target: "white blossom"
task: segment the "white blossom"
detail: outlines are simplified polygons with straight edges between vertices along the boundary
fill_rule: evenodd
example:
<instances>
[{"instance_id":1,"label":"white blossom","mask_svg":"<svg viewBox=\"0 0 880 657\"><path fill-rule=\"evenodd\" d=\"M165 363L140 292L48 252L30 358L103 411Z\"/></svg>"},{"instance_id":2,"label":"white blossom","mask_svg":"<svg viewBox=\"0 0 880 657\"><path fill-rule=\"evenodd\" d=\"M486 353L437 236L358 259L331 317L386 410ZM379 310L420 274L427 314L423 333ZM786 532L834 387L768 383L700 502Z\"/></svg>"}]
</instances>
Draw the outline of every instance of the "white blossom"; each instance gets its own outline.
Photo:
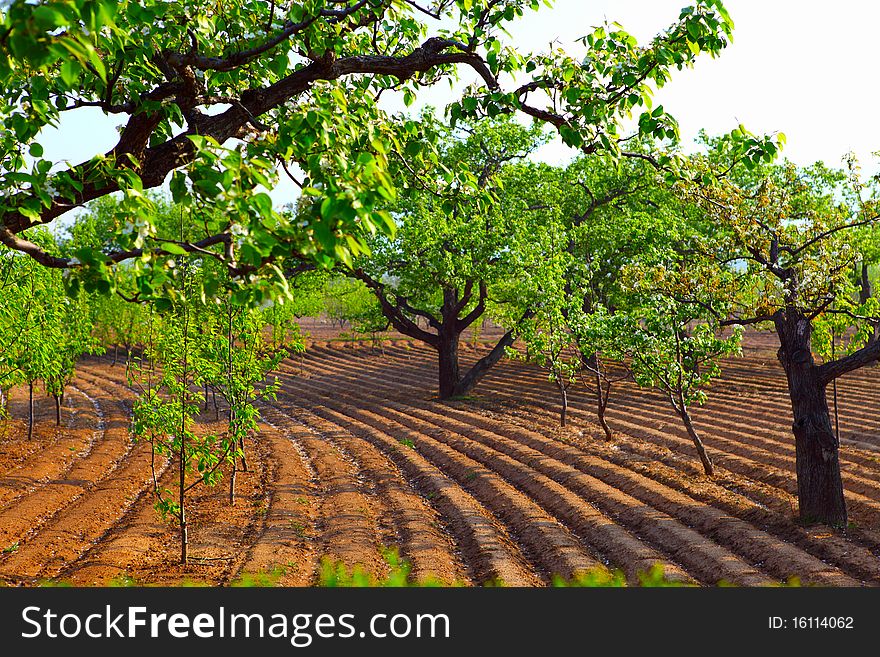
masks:
<instances>
[{"instance_id":1,"label":"white blossom","mask_svg":"<svg viewBox=\"0 0 880 657\"><path fill-rule=\"evenodd\" d=\"M391 275L385 273L381 279L381 283L396 290L400 287L401 280L399 276Z\"/></svg>"}]
</instances>

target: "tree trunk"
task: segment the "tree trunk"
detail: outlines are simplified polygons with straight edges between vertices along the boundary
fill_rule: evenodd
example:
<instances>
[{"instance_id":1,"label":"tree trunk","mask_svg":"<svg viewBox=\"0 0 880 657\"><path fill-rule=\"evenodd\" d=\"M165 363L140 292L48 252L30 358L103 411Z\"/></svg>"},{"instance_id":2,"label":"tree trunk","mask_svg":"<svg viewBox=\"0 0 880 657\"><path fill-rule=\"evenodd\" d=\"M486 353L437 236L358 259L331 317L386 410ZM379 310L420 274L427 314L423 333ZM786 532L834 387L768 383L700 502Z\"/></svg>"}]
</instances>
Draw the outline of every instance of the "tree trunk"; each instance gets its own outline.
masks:
<instances>
[{"instance_id":1,"label":"tree trunk","mask_svg":"<svg viewBox=\"0 0 880 657\"><path fill-rule=\"evenodd\" d=\"M179 464L179 525L181 538L180 555L180 563L186 565L188 558L188 533L185 502L185 492L186 488L185 477L185 444L182 439L181 446Z\"/></svg>"},{"instance_id":2,"label":"tree trunk","mask_svg":"<svg viewBox=\"0 0 880 657\"><path fill-rule=\"evenodd\" d=\"M53 395L55 403L56 427L60 427L61 423L61 395Z\"/></svg>"},{"instance_id":3,"label":"tree trunk","mask_svg":"<svg viewBox=\"0 0 880 657\"><path fill-rule=\"evenodd\" d=\"M704 469L706 476L714 476L714 467L712 462L707 453L704 445L694 426L687 406L682 405L679 411L679 414L684 424L688 434L692 441L696 449Z\"/></svg>"},{"instance_id":4,"label":"tree trunk","mask_svg":"<svg viewBox=\"0 0 880 657\"><path fill-rule=\"evenodd\" d=\"M567 393L567 387L558 379L555 381L560 392L561 401L560 418L560 426L564 428L567 423L568 398Z\"/></svg>"},{"instance_id":5,"label":"tree trunk","mask_svg":"<svg viewBox=\"0 0 880 657\"><path fill-rule=\"evenodd\" d=\"M607 422L606 416L607 404L608 400L606 396L603 400L601 391L600 390L597 409L597 413L600 425L605 434L606 441L612 441L614 437L612 430Z\"/></svg>"},{"instance_id":6,"label":"tree trunk","mask_svg":"<svg viewBox=\"0 0 880 657\"><path fill-rule=\"evenodd\" d=\"M453 331L441 331L438 344L439 394L440 399L448 399L459 394L456 390L460 378L458 352L459 344L459 334Z\"/></svg>"},{"instance_id":7,"label":"tree trunk","mask_svg":"<svg viewBox=\"0 0 880 657\"><path fill-rule=\"evenodd\" d=\"M832 426L825 390L811 351L811 323L798 308L789 307L774 314L774 323L780 343L778 357L786 373L793 418L792 430L795 438L799 512L801 521L805 523L822 523L837 527L846 527L847 515L839 463L839 444Z\"/></svg>"},{"instance_id":8,"label":"tree trunk","mask_svg":"<svg viewBox=\"0 0 880 657\"><path fill-rule=\"evenodd\" d=\"M516 339L514 331L509 331L498 342L491 352L476 362L460 379L456 385L453 392L453 396L463 396L468 394L476 385L489 371L506 353L506 348L512 346Z\"/></svg>"},{"instance_id":9,"label":"tree trunk","mask_svg":"<svg viewBox=\"0 0 880 657\"><path fill-rule=\"evenodd\" d=\"M869 267L868 263L864 262L861 265L860 279L859 300L860 304L864 304L873 296L873 292L869 274Z\"/></svg>"},{"instance_id":10,"label":"tree trunk","mask_svg":"<svg viewBox=\"0 0 880 657\"><path fill-rule=\"evenodd\" d=\"M244 472L248 472L248 465L246 457L245 448L243 437L239 438L239 447L241 452L242 470Z\"/></svg>"},{"instance_id":11,"label":"tree trunk","mask_svg":"<svg viewBox=\"0 0 880 657\"><path fill-rule=\"evenodd\" d=\"M229 502L231 506L235 506L235 494L236 482L237 464L237 460L233 455L232 466L230 476L229 498Z\"/></svg>"},{"instance_id":12,"label":"tree trunk","mask_svg":"<svg viewBox=\"0 0 880 657\"><path fill-rule=\"evenodd\" d=\"M606 413L610 391L610 382L603 386L603 374L601 358L597 352L589 358L588 366L594 371L595 377L597 409L597 414L600 425L604 432L607 441L613 440L613 433L607 422Z\"/></svg>"},{"instance_id":13,"label":"tree trunk","mask_svg":"<svg viewBox=\"0 0 880 657\"><path fill-rule=\"evenodd\" d=\"M28 416L28 440L32 439L34 423L34 414L33 391L34 386L33 381L29 381L28 387L29 387Z\"/></svg>"}]
</instances>

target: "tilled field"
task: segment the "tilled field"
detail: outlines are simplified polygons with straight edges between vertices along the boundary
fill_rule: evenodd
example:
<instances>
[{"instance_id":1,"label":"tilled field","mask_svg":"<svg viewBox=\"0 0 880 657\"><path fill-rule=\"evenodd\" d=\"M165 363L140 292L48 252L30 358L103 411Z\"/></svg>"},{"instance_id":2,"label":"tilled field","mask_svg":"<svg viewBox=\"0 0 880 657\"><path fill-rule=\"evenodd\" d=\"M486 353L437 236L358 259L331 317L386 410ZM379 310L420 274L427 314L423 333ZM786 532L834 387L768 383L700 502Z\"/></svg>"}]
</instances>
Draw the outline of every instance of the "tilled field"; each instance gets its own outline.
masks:
<instances>
[{"instance_id":1,"label":"tilled field","mask_svg":"<svg viewBox=\"0 0 880 657\"><path fill-rule=\"evenodd\" d=\"M795 520L794 449L783 376L775 361L758 350L728 363L706 406L695 413L697 425L716 464L716 477L707 480L682 427L660 397L621 383L608 413L616 438L609 443L593 421L591 394L582 387L571 392L571 426L559 429L556 389L532 365L505 361L482 382L471 399L445 403L435 401L435 356L427 348L396 339L380 350L343 342L314 342L305 356L285 361L278 375L282 385L277 401L263 406L264 432L247 446L249 471L239 474L237 506L227 505L225 487L194 489L190 531L192 564L178 566L175 528L160 521L153 509L150 446L131 442L127 432L133 394L125 385L124 369L100 358L85 360L65 404L64 426L55 430L51 402L39 400L39 431L30 443L22 437L21 421L10 423L0 450L0 581L30 585L49 580L85 585L131 580L141 583L233 583L246 574L273 572L281 585L313 584L322 557L381 576L389 570L382 550L394 547L412 564L415 579L476 584L500 580L509 585L543 585L557 575L568 578L601 565L622 570L631 582L659 562L669 578L699 584L765 585L797 577L805 584L845 586L880 584L880 422L876 416L878 371L872 368L845 379L839 384L844 480L852 523L845 533L800 526ZM23 418L24 400L20 391L12 398L13 417ZM157 474L170 486L173 468L156 462ZM467 347L463 360L476 359L480 350Z\"/></svg>"}]
</instances>

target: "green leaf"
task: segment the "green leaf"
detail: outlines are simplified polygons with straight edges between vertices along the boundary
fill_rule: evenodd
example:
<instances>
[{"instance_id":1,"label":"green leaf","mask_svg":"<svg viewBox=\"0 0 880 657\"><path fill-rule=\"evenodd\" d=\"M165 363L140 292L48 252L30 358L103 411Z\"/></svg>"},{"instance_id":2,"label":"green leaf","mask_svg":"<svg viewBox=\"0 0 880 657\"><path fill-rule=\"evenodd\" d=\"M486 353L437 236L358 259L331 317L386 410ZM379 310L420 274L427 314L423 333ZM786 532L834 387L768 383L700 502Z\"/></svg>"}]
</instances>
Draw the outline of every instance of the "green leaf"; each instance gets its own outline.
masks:
<instances>
[{"instance_id":1,"label":"green leaf","mask_svg":"<svg viewBox=\"0 0 880 657\"><path fill-rule=\"evenodd\" d=\"M159 246L161 250L167 252L168 254L181 256L187 254L187 251L183 247L178 244L170 242L162 242Z\"/></svg>"}]
</instances>

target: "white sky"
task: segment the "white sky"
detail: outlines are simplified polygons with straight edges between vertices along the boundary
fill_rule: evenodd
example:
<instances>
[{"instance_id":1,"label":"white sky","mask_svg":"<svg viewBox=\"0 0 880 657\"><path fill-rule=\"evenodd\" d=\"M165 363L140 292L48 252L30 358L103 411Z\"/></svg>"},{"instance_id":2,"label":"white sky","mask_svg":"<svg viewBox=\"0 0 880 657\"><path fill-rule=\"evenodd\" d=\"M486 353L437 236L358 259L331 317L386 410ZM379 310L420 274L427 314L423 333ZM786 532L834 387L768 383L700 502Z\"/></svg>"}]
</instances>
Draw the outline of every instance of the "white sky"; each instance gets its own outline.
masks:
<instances>
[{"instance_id":1,"label":"white sky","mask_svg":"<svg viewBox=\"0 0 880 657\"><path fill-rule=\"evenodd\" d=\"M679 120L683 142L688 144L702 127L712 134L729 131L741 123L757 134L783 131L789 139L783 155L802 165L819 160L838 166L843 155L853 149L860 157L867 172L878 166L871 153L880 149L880 122L878 116L879 94L874 70L880 17L880 4L863 0L837 0L833 3L814 0L727 0L726 5L735 23L734 42L716 59L701 55L694 68L674 72L671 82L654 99ZM554 8L526 14L525 19L511 29L513 41L521 51L541 51L554 39L567 48L605 18L618 21L642 43L673 22L688 0L556 0ZM78 162L113 147L117 136L113 123L96 110L80 110L65 117L61 132L49 131L41 140L48 158ZM423 98L427 102L440 107L452 100L445 81ZM546 147L540 157L552 161L568 157L559 144ZM272 195L278 203L292 200L292 185L282 185ZM463 71L465 83L474 75Z\"/></svg>"}]
</instances>

